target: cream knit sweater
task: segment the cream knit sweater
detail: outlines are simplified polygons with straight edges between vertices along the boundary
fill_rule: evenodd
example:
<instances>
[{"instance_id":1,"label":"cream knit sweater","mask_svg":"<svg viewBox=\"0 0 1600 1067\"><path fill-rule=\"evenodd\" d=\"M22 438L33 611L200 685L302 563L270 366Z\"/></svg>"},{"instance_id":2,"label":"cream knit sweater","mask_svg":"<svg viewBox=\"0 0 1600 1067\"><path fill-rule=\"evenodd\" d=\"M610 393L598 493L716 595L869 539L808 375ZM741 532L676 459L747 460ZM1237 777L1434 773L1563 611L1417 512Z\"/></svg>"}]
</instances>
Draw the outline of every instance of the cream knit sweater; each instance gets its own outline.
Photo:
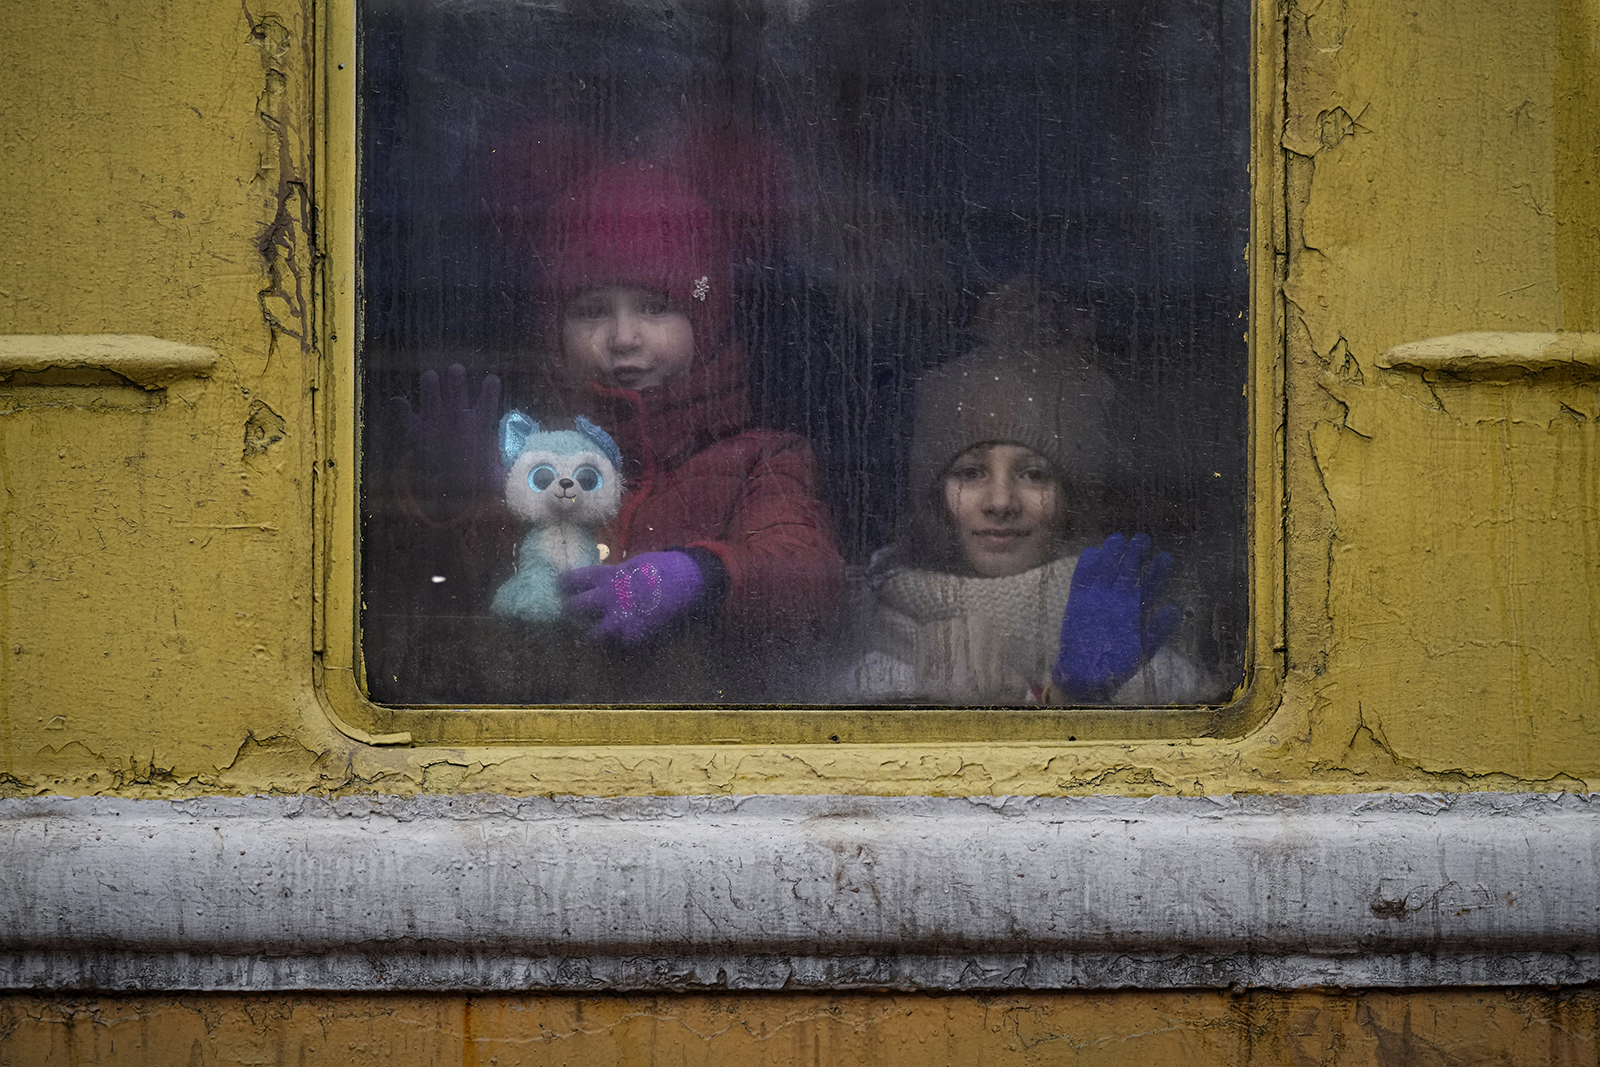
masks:
<instances>
[{"instance_id":1,"label":"cream knit sweater","mask_svg":"<svg viewBox=\"0 0 1600 1067\"><path fill-rule=\"evenodd\" d=\"M858 657L852 686L860 697L979 704L1022 704L1034 699L1048 681L1058 652L1060 626L1078 556L1067 556L1021 574L999 578L968 577L886 564L881 554L874 562L860 612L862 654ZM1181 654L1166 646L1112 695L1112 704L1143 706L1202 702L1215 698L1215 683Z\"/></svg>"}]
</instances>

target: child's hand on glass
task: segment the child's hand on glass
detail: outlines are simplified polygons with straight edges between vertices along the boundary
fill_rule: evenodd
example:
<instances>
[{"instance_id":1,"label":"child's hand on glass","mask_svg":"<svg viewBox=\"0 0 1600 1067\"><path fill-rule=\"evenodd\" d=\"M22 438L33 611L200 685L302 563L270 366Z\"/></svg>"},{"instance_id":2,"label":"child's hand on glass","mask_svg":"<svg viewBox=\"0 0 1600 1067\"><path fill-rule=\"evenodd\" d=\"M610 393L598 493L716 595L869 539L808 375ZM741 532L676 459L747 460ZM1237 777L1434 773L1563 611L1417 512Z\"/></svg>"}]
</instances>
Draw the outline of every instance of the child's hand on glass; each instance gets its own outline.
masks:
<instances>
[{"instance_id":1,"label":"child's hand on glass","mask_svg":"<svg viewBox=\"0 0 1600 1067\"><path fill-rule=\"evenodd\" d=\"M1083 550L1073 574L1068 601L1062 623L1059 655L1053 673L1053 682L1074 699L1097 702L1105 700L1152 656L1175 630L1181 618L1181 610L1174 605L1157 606L1172 571L1172 557L1164 552L1151 555L1151 537L1141 533L1130 539L1115 533L1100 546Z\"/></svg>"},{"instance_id":2,"label":"child's hand on glass","mask_svg":"<svg viewBox=\"0 0 1600 1067\"><path fill-rule=\"evenodd\" d=\"M404 431L408 456L404 473L411 492L423 508L441 518L468 509L481 492L499 493L504 474L498 455L497 424L500 417L501 383L497 375L486 375L475 394L465 368L459 363L450 365L442 381L436 369L422 373L419 408L414 411L405 397L393 397L389 403L391 415Z\"/></svg>"}]
</instances>

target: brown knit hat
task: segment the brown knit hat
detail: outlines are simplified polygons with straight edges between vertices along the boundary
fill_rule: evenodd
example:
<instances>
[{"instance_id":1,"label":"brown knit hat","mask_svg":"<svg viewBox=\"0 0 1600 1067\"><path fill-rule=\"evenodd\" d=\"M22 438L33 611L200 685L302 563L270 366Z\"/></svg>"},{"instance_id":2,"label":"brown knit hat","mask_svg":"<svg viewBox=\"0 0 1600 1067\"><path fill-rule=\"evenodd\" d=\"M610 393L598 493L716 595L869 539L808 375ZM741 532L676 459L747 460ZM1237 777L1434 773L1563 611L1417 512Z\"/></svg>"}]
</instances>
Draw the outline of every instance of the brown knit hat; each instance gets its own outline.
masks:
<instances>
[{"instance_id":1,"label":"brown knit hat","mask_svg":"<svg viewBox=\"0 0 1600 1067\"><path fill-rule=\"evenodd\" d=\"M920 492L937 483L956 456L979 444L1004 442L1023 445L1046 457L1066 483L1103 483L1112 473L1114 454L1109 435L1107 407L1112 395L1111 381L1076 354L1065 350L1010 351L987 346L928 373L918 387L910 470L912 490Z\"/></svg>"},{"instance_id":2,"label":"brown knit hat","mask_svg":"<svg viewBox=\"0 0 1600 1067\"><path fill-rule=\"evenodd\" d=\"M945 566L954 563L954 543L942 504L941 480L952 461L968 449L985 443L1011 443L1026 446L1048 459L1068 491L1069 509L1097 508L1106 486L1114 480L1119 460L1110 432L1110 406L1114 390L1109 378L1091 364L1092 342L1072 341L1057 345L1017 345L1001 338L928 372L918 386L909 470L908 499L902 511L900 544L924 565Z\"/></svg>"}]
</instances>

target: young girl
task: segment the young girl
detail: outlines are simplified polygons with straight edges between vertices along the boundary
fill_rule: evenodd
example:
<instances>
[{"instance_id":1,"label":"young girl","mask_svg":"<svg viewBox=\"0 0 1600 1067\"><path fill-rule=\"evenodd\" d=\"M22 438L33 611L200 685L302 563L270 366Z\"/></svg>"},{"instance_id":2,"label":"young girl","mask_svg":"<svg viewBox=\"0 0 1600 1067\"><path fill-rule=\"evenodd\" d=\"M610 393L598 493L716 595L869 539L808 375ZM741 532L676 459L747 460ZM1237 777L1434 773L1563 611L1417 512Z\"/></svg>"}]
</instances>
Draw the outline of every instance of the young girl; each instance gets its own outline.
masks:
<instances>
[{"instance_id":1,"label":"young girl","mask_svg":"<svg viewBox=\"0 0 1600 1067\"><path fill-rule=\"evenodd\" d=\"M544 232L545 317L552 330L549 393L564 416L586 415L613 435L625 456L627 486L620 515L602 534L610 562L568 574L568 611L596 616L595 635L629 644L642 644L687 615L718 616L726 624L773 632L820 621L832 613L842 584L842 564L818 490L816 465L808 442L796 434L751 427L746 354L731 336L733 274L726 232L711 207L661 164L631 162L603 165L574 184L551 208Z\"/></svg>"},{"instance_id":2,"label":"young girl","mask_svg":"<svg viewBox=\"0 0 1600 1067\"><path fill-rule=\"evenodd\" d=\"M608 432L621 449L625 489L619 516L599 533L605 562L565 575L567 626L537 633L545 655L529 655L516 620L504 620L494 632L521 646L521 663L501 662L489 674L544 678L530 690L488 681L443 687L456 699L748 699L774 695L770 669L785 646L834 614L844 575L808 442L796 434L752 427L745 353L732 336L733 270L726 226L709 204L664 165L636 161L600 163L561 192L546 213L537 238L547 357L539 390L527 402L555 426L582 414ZM463 594L480 608L511 570L514 545L494 474L478 476L493 461L465 457L433 497L458 499L449 520L428 512L415 526L455 533L449 560L427 564L448 585L454 572L486 576ZM422 416L401 401L413 442L431 439L484 453L484 431L498 416L499 381L491 376L475 398L459 368L452 368L443 391L425 375ZM538 660L566 657L559 685ZM471 644L495 643L480 624Z\"/></svg>"},{"instance_id":3,"label":"young girl","mask_svg":"<svg viewBox=\"0 0 1600 1067\"><path fill-rule=\"evenodd\" d=\"M1176 608L1156 606L1172 562L1164 553L1151 557L1149 537L1112 535L1101 547L1071 550L1077 520L1091 516L1116 463L1106 415L1111 383L1068 348L1034 349L1000 343L933 370L919 385L909 473L911 489L897 543L875 555L871 569L856 684L861 693L882 698L984 704L1099 702L1141 705L1198 702L1214 696L1209 679L1164 643L1182 616Z\"/></svg>"}]
</instances>

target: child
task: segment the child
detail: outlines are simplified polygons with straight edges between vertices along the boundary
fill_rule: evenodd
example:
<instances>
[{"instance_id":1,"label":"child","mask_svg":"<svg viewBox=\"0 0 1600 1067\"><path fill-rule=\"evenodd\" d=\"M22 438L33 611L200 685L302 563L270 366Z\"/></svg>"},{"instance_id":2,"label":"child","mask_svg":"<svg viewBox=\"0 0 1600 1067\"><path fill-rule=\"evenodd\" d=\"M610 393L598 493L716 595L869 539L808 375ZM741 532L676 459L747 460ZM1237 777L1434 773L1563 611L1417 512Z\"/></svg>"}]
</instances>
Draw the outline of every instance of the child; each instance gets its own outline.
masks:
<instances>
[{"instance_id":1,"label":"child","mask_svg":"<svg viewBox=\"0 0 1600 1067\"><path fill-rule=\"evenodd\" d=\"M842 564L818 490L815 459L804 437L751 426L746 353L731 337L733 275L726 233L710 206L661 165L631 162L600 166L570 187L549 212L544 235L546 320L555 332L549 386L564 415L586 415L613 435L625 456L627 487L620 516L602 534L612 562L568 574L569 611L598 615L595 635L637 645L689 614L719 615L727 623L772 631L820 621L833 611L842 583Z\"/></svg>"},{"instance_id":2,"label":"child","mask_svg":"<svg viewBox=\"0 0 1600 1067\"><path fill-rule=\"evenodd\" d=\"M710 205L664 166L647 162L601 163L563 190L546 213L537 241L542 270L541 309L549 355L537 404L541 418L560 420L583 414L611 434L624 456L624 494L619 516L599 533L606 562L566 574L567 612L594 639L612 648L603 667L613 680L586 691L587 696L617 699L708 699L762 696L762 654L832 615L842 586L843 567L817 487L816 465L807 440L795 434L752 427L745 353L732 336L732 260L726 228ZM476 402L452 367L451 392L435 405L476 441L487 413L497 406L499 380L488 378ZM463 507L480 553L487 544L500 558L491 571L503 580L511 565L504 523L493 502ZM462 485L483 464L470 458L463 466Z\"/></svg>"},{"instance_id":3,"label":"child","mask_svg":"<svg viewBox=\"0 0 1600 1067\"><path fill-rule=\"evenodd\" d=\"M1107 415L1112 386L1071 347L1030 347L1000 342L929 373L919 385L909 473L911 495L903 512L899 541L873 557L856 682L859 692L879 697L983 704L1060 703L1162 704L1199 702L1212 696L1213 687L1200 671L1164 643L1182 616L1176 607L1155 609L1172 562L1164 553L1151 558L1149 537L1112 535L1103 546L1074 553L1068 546L1078 520L1091 517L1116 464Z\"/></svg>"}]
</instances>

